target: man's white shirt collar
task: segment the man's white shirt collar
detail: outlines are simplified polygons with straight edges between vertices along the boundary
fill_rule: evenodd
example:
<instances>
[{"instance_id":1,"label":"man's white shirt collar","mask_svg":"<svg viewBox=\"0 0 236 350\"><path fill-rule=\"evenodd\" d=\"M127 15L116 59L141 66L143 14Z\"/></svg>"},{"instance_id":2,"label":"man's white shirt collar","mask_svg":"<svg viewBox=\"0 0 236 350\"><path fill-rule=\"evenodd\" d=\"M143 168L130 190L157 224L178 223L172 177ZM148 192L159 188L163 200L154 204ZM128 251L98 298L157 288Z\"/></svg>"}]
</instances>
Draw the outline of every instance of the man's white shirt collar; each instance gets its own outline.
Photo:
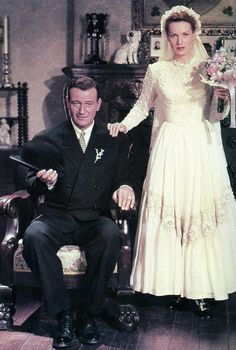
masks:
<instances>
[{"instance_id":1,"label":"man's white shirt collar","mask_svg":"<svg viewBox=\"0 0 236 350\"><path fill-rule=\"evenodd\" d=\"M76 135L77 139L79 140L81 133L84 132L84 137L86 145L87 146L91 135L94 124L94 121L92 125L87 128L88 129L83 130L79 128L74 124L73 120L71 120L73 128L74 128Z\"/></svg>"}]
</instances>

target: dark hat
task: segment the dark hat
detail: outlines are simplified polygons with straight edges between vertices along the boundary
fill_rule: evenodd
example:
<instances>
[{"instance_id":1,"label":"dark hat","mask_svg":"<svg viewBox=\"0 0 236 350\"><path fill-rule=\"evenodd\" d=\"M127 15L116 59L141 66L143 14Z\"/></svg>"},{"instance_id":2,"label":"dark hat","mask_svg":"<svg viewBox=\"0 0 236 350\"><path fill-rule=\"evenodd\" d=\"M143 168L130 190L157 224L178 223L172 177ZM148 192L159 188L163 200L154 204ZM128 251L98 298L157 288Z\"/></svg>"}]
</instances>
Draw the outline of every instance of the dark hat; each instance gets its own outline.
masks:
<instances>
[{"instance_id":1,"label":"dark hat","mask_svg":"<svg viewBox=\"0 0 236 350\"><path fill-rule=\"evenodd\" d=\"M22 148L19 156L12 155L10 158L29 168L37 171L44 169L52 169L56 170L58 168L59 156L59 152L57 148L52 144L46 141L42 140L32 140L24 144Z\"/></svg>"}]
</instances>

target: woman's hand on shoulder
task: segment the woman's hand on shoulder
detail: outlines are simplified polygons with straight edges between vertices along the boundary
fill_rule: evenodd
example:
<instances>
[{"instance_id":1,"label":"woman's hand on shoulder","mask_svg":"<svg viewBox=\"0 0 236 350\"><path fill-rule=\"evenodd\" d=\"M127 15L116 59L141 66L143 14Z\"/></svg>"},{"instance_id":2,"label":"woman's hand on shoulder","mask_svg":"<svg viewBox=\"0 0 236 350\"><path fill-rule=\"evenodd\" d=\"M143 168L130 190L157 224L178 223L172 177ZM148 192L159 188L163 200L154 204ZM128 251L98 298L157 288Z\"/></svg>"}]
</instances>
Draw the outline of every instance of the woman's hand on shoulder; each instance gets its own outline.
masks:
<instances>
[{"instance_id":1,"label":"woman's hand on shoulder","mask_svg":"<svg viewBox=\"0 0 236 350\"><path fill-rule=\"evenodd\" d=\"M113 137L117 137L118 133L120 132L127 133L127 128L124 124L120 123L109 123L108 122L107 127L109 131L111 136Z\"/></svg>"}]
</instances>

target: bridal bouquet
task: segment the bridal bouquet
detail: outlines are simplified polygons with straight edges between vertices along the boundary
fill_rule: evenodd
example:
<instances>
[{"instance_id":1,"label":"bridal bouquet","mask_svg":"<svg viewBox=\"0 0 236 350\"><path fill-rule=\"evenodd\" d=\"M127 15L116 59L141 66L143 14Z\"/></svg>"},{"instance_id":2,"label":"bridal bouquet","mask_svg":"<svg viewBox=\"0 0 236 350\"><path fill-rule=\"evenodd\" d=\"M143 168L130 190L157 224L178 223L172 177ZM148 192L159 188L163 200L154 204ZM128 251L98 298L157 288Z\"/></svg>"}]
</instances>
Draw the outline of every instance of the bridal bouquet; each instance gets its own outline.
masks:
<instances>
[{"instance_id":1,"label":"bridal bouquet","mask_svg":"<svg viewBox=\"0 0 236 350\"><path fill-rule=\"evenodd\" d=\"M201 75L202 81L203 82L212 86L217 86L229 89L231 100L231 127L235 127L235 95L234 88L236 85L236 58L232 53L227 51L223 48L219 49L221 50L216 51L212 58L209 58L206 63L206 65ZM222 114L224 107L224 102L222 99L218 99L218 107L217 111Z\"/></svg>"}]
</instances>

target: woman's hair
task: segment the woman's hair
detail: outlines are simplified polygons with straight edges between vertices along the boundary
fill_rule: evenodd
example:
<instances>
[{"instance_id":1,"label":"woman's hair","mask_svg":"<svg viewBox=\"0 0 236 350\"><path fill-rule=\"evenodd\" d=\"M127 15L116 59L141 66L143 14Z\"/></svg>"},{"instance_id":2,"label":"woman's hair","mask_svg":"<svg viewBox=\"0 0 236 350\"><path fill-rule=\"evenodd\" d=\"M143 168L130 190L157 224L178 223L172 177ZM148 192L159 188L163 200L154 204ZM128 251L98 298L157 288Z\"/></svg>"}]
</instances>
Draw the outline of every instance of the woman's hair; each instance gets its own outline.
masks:
<instances>
[{"instance_id":1,"label":"woman's hair","mask_svg":"<svg viewBox=\"0 0 236 350\"><path fill-rule=\"evenodd\" d=\"M180 22L182 21L186 22L190 24L193 32L195 32L196 28L196 22L194 18L187 13L185 12L178 12L174 13L167 18L165 24L165 30L168 36L169 32L169 25L172 23Z\"/></svg>"}]
</instances>

